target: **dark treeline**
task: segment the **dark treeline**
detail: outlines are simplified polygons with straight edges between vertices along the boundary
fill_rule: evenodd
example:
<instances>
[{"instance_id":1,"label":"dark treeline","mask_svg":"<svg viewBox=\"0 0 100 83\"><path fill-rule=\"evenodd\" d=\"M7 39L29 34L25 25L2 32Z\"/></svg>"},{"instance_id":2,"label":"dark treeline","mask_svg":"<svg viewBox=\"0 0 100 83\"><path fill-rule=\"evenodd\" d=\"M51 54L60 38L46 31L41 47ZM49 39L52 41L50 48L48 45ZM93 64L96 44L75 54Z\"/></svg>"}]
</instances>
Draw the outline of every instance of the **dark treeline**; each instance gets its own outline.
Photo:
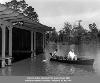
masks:
<instances>
[{"instance_id":1,"label":"dark treeline","mask_svg":"<svg viewBox=\"0 0 100 83\"><path fill-rule=\"evenodd\" d=\"M71 23L67 22L64 23L64 27L62 29L62 31L61 29L58 33L54 27L53 30L53 31L47 33L46 35L47 41L50 40L48 41L57 42L66 43L70 44L74 44L87 43L87 44L91 42L92 41L98 41L100 38L100 31L97 26L96 23L93 23L89 24L88 28L89 26L89 30L86 29L80 24L81 20L79 20L78 23L78 25L72 25Z\"/></svg>"}]
</instances>

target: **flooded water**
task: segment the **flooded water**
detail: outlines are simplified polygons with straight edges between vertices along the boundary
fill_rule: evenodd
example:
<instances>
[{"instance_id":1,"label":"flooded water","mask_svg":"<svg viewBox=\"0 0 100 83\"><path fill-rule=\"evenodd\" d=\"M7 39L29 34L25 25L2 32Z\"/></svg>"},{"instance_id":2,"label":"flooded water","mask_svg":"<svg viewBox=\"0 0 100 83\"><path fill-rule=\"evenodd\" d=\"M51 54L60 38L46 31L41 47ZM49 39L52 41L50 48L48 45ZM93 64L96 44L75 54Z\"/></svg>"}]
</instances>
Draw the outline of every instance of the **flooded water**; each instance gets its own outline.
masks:
<instances>
[{"instance_id":1,"label":"flooded water","mask_svg":"<svg viewBox=\"0 0 100 83\"><path fill-rule=\"evenodd\" d=\"M86 78L90 79L92 77L98 76L96 77L100 79L99 75L100 77L100 44L98 43L92 43L88 44L74 45L70 45L54 44L49 44L46 49L45 52L46 50L46 59L50 58L49 54L50 52L54 52L57 47L58 50L57 55L60 56L66 56L71 49L74 49L75 54L79 57L85 57L90 59L94 59L94 61L93 65L87 66L89 65L72 65L55 62L49 62L49 63L46 70L49 72L46 74L51 75L62 76L66 76L75 77L73 78L78 77L78 79L81 78L85 78L84 80L88 79ZM92 78L92 80L91 81L96 79L97 78Z\"/></svg>"},{"instance_id":2,"label":"flooded water","mask_svg":"<svg viewBox=\"0 0 100 83\"><path fill-rule=\"evenodd\" d=\"M74 49L75 53L78 57L85 57L91 59L95 59L95 61L98 54L99 56L99 53L98 53L100 49L99 46L100 45L92 45L94 44L88 45L82 45L84 44L80 45L70 45L54 44L50 44L46 47L45 51L46 55L45 53L45 57L48 61L50 58L49 52L50 54L50 52L54 52L57 47L58 50L57 55L60 56L66 56L71 49ZM49 75L64 76L89 76L94 75L95 71L94 66L92 65L71 65L63 63L53 62L49 62L45 63L47 64L46 68L48 76ZM97 63L95 65L97 68Z\"/></svg>"},{"instance_id":3,"label":"flooded water","mask_svg":"<svg viewBox=\"0 0 100 83\"><path fill-rule=\"evenodd\" d=\"M100 45L96 43L95 44L91 44L85 45L87 44L77 45L70 45L54 44L50 44L46 46L45 53L40 55L35 56L37 57L31 58L25 59L25 60L14 63L12 66L8 66L4 68L1 68L0 71L0 76L61 76L72 77L73 79L76 78L86 78L87 80L87 76L89 78L93 77L98 76L100 75ZM77 54L79 58L80 56L83 57L96 59L95 60L93 65L73 65L65 63L53 62L51 62L49 61L50 57L49 53L54 51L57 47L58 49L58 56L66 56L70 50L70 49L74 49L76 55Z\"/></svg>"}]
</instances>

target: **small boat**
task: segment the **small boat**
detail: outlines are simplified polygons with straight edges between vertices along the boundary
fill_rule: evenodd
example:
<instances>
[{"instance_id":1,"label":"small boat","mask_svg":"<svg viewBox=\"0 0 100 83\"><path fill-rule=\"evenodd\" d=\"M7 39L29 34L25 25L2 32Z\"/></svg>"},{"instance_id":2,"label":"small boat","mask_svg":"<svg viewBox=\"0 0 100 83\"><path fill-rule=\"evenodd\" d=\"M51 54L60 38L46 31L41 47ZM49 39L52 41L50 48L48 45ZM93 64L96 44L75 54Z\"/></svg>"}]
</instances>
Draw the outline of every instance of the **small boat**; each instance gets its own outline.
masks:
<instances>
[{"instance_id":1,"label":"small boat","mask_svg":"<svg viewBox=\"0 0 100 83\"><path fill-rule=\"evenodd\" d=\"M51 56L50 61L62 62L63 63L73 64L86 65L93 65L94 61L94 59L90 59L82 58L77 58L77 60L71 60L66 57L61 57L63 56L58 57L60 56L53 57L51 52L50 54Z\"/></svg>"}]
</instances>

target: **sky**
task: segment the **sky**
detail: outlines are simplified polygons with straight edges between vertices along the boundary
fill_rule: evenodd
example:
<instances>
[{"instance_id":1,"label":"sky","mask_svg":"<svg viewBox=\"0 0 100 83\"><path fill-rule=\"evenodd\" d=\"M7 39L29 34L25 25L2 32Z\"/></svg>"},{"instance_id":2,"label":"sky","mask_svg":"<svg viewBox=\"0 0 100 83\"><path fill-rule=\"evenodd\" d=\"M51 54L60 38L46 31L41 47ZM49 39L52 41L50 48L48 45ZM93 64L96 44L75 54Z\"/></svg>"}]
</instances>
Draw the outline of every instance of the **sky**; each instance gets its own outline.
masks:
<instances>
[{"instance_id":1,"label":"sky","mask_svg":"<svg viewBox=\"0 0 100 83\"><path fill-rule=\"evenodd\" d=\"M100 0L25 0L28 4L29 5L35 8L35 11L38 13L40 22L45 25L52 27L55 27L57 30L58 31L64 27L64 22L69 22L74 25L75 24L79 23L78 22L78 20L82 20L82 22L81 23L84 28L88 29L89 22L90 23L96 22L94 23L96 23L98 28L100 29ZM0 3L5 3L3 2L12 1L10 0L0 0Z\"/></svg>"}]
</instances>

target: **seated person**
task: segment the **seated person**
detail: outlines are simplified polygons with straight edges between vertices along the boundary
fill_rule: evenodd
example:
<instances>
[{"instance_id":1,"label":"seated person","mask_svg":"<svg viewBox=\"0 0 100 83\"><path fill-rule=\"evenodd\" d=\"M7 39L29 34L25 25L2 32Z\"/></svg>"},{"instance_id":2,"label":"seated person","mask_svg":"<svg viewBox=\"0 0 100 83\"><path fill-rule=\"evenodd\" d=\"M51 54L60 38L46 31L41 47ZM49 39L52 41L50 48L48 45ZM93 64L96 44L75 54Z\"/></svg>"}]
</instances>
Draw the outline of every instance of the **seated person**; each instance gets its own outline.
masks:
<instances>
[{"instance_id":1,"label":"seated person","mask_svg":"<svg viewBox=\"0 0 100 83\"><path fill-rule=\"evenodd\" d=\"M57 55L57 51L59 50L56 49L53 54L53 55Z\"/></svg>"},{"instance_id":2,"label":"seated person","mask_svg":"<svg viewBox=\"0 0 100 83\"><path fill-rule=\"evenodd\" d=\"M57 54L57 50L58 52L57 48L52 54L52 57L56 58Z\"/></svg>"},{"instance_id":3,"label":"seated person","mask_svg":"<svg viewBox=\"0 0 100 83\"><path fill-rule=\"evenodd\" d=\"M75 55L73 48L68 54L68 59L75 60L77 60L77 55Z\"/></svg>"}]
</instances>

